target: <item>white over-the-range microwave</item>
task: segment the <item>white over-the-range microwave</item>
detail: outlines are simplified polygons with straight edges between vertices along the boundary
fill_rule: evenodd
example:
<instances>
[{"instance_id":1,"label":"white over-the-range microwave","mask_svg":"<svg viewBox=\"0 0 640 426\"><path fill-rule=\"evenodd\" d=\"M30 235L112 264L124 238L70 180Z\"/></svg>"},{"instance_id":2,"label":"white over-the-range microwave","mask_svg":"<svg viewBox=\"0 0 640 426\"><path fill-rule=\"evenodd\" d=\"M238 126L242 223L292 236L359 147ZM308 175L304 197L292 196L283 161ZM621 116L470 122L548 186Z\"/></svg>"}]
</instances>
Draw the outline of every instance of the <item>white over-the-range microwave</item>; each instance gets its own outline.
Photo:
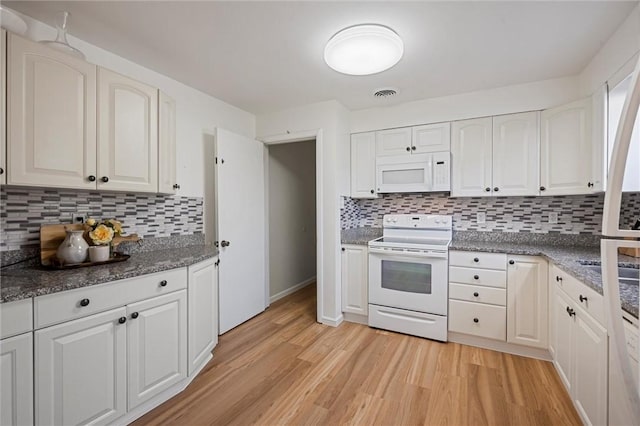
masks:
<instances>
[{"instance_id":1,"label":"white over-the-range microwave","mask_svg":"<svg viewBox=\"0 0 640 426\"><path fill-rule=\"evenodd\" d=\"M378 157L376 161L376 181L378 193L426 192L450 191L450 151L441 152L394 156Z\"/></svg>"}]
</instances>

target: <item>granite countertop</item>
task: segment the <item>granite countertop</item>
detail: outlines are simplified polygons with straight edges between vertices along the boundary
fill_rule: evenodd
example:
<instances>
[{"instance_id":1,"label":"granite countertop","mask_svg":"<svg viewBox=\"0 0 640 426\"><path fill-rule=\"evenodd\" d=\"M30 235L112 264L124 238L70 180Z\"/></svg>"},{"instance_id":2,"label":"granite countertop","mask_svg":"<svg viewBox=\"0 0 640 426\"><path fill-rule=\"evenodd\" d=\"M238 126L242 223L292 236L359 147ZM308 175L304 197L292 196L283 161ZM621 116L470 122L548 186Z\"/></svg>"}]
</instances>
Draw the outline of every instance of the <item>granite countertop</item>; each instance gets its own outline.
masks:
<instances>
[{"instance_id":1,"label":"granite countertop","mask_svg":"<svg viewBox=\"0 0 640 426\"><path fill-rule=\"evenodd\" d=\"M543 238L539 235L512 235L516 233L476 232L455 232L450 246L451 250L490 252L518 255L542 256L599 293L603 295L603 287L601 274L586 267L585 264L600 264L600 247L593 244L598 238L579 238L575 236L563 236L555 235L548 238ZM382 235L382 230L378 228L355 228L342 231L342 243L365 245L371 240ZM620 283L621 304L623 309L635 317L639 318L639 309L638 290L637 286ZM619 262L638 265L638 259L620 255Z\"/></svg>"},{"instance_id":2,"label":"granite countertop","mask_svg":"<svg viewBox=\"0 0 640 426\"><path fill-rule=\"evenodd\" d=\"M188 266L218 255L218 249L209 245L194 245L184 247L133 253L127 261L98 266L66 270L55 270L47 269L41 266L34 266L18 268L7 268L0 271L0 303L15 301L27 298L69 290L163 271Z\"/></svg>"}]
</instances>

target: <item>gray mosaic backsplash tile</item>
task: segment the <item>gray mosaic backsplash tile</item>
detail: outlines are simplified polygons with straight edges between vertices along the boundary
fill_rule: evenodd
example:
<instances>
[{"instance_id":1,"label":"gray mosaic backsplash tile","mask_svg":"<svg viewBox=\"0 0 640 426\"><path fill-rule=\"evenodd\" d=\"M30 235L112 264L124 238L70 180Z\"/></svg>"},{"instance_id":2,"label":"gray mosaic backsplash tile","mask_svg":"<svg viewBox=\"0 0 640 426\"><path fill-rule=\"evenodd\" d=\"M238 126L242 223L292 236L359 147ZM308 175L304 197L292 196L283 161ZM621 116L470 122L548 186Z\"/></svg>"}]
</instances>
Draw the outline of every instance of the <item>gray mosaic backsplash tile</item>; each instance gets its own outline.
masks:
<instances>
[{"instance_id":1,"label":"gray mosaic backsplash tile","mask_svg":"<svg viewBox=\"0 0 640 426\"><path fill-rule=\"evenodd\" d=\"M42 224L71 223L71 213L77 213L96 218L116 218L123 222L125 234L136 233L143 238L203 233L203 199L199 197L185 197L148 194L104 193L74 190L54 189L37 189L10 187L1 187L0 192L0 251L16 250L39 245L39 229Z\"/></svg>"},{"instance_id":2,"label":"gray mosaic backsplash tile","mask_svg":"<svg viewBox=\"0 0 640 426\"><path fill-rule=\"evenodd\" d=\"M445 194L383 194L379 199L352 199L346 196L344 206L341 210L341 229L348 229L356 227L381 227L384 214L408 214L412 213L453 215L454 229L458 231L494 231L573 234L599 234L601 230L602 213L604 200L604 194L589 195L543 197L502 197L452 198ZM621 212L621 224L628 228L640 215L640 193L624 193ZM486 223L478 224L476 218L476 212L486 212ZM550 212L558 212L558 224L549 224Z\"/></svg>"}]
</instances>

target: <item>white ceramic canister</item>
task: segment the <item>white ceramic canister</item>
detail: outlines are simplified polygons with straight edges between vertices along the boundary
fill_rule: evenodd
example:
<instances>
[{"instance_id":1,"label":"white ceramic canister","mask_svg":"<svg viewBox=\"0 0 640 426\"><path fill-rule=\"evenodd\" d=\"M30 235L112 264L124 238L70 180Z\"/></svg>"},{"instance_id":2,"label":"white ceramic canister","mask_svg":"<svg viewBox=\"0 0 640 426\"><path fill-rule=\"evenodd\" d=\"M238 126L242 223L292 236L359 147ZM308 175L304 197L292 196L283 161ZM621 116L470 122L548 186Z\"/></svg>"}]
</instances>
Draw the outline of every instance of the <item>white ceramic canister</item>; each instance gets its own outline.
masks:
<instances>
[{"instance_id":1,"label":"white ceramic canister","mask_svg":"<svg viewBox=\"0 0 640 426\"><path fill-rule=\"evenodd\" d=\"M102 245L100 246L93 246L89 247L89 257L91 262L104 262L110 259L110 247L107 245Z\"/></svg>"},{"instance_id":2,"label":"white ceramic canister","mask_svg":"<svg viewBox=\"0 0 640 426\"><path fill-rule=\"evenodd\" d=\"M58 248L56 254L57 258L62 262L66 264L75 264L84 262L87 258L89 245L83 238L84 231L80 230L74 230L70 231L66 231L66 237L62 244Z\"/></svg>"}]
</instances>

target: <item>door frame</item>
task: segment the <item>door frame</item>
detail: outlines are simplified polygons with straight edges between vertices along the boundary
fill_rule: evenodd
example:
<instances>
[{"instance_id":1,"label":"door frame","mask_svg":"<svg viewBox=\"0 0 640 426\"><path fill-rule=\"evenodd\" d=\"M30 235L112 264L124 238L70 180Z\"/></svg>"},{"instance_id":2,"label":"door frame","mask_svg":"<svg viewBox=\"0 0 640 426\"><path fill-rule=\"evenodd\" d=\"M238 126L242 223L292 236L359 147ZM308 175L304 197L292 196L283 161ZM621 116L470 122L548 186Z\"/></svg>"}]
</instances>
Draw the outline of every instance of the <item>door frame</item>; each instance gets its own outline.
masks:
<instances>
[{"instance_id":1,"label":"door frame","mask_svg":"<svg viewBox=\"0 0 640 426\"><path fill-rule=\"evenodd\" d=\"M303 142L315 139L316 173L316 284L317 299L316 316L316 321L322 324L324 277L323 268L324 264L323 241L323 214L324 208L322 195L323 193L323 160L322 156L323 138L323 133L321 128L311 130L289 133L267 137L260 139L265 145L265 151L268 150L268 146L290 143ZM265 219L267 226L265 226L265 263L266 267L265 280L265 297L268 304L270 299L269 294L269 225L269 173L268 164L269 158L268 151L264 157L265 165Z\"/></svg>"}]
</instances>

